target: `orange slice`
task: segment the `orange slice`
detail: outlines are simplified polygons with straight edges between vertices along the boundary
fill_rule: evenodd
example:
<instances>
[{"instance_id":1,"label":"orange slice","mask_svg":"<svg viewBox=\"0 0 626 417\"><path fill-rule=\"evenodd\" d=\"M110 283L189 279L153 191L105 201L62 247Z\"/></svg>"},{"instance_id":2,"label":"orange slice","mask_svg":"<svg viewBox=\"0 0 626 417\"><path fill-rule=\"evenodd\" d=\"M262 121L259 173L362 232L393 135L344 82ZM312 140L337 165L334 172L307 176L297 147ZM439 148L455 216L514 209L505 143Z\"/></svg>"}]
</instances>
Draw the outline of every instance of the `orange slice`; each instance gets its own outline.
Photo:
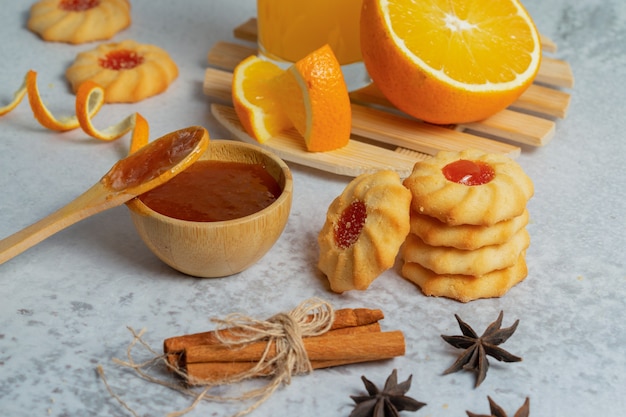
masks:
<instances>
[{"instance_id":1,"label":"orange slice","mask_svg":"<svg viewBox=\"0 0 626 417\"><path fill-rule=\"evenodd\" d=\"M238 64L233 73L232 90L232 96L234 108L242 125L248 134L261 144L282 131L293 126L282 109L270 80L280 75L284 71L277 66L256 56L250 56Z\"/></svg>"},{"instance_id":2,"label":"orange slice","mask_svg":"<svg viewBox=\"0 0 626 417\"><path fill-rule=\"evenodd\" d=\"M401 0L364 0L361 17L361 42L363 58L371 78L388 100L401 110L420 119L437 124L452 124L481 120L505 108L518 98L532 82L540 65L541 56L539 35L530 16L518 0L477 0L470 2L458 0L433 0L423 1Z\"/></svg>"},{"instance_id":3,"label":"orange slice","mask_svg":"<svg viewBox=\"0 0 626 417\"><path fill-rule=\"evenodd\" d=\"M344 146L349 142L351 127L351 109L348 91L339 63L330 47L325 45L298 61L282 74L274 80L283 109L295 127L304 138L307 150L313 152L334 150Z\"/></svg>"}]
</instances>

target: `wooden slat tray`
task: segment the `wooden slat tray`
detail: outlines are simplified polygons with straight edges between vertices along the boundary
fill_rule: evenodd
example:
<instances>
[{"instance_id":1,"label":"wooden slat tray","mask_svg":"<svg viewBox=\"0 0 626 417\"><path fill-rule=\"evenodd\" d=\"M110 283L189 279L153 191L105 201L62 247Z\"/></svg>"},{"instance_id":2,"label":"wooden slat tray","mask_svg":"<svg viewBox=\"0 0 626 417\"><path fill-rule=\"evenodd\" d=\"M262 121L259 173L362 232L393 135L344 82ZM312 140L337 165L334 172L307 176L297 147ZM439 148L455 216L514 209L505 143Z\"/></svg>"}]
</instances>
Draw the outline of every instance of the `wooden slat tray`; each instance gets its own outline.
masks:
<instances>
[{"instance_id":1,"label":"wooden slat tray","mask_svg":"<svg viewBox=\"0 0 626 417\"><path fill-rule=\"evenodd\" d=\"M395 109L373 84L351 93L352 107L352 136L348 146L335 151L318 153L307 152L302 139L296 131L287 132L271 139L262 146L272 151L285 160L342 175L353 176L382 169L393 169L403 177L408 176L415 162L429 157L440 150L462 150L471 147L516 158L521 152L520 145L543 146L554 137L556 120L566 117L571 95L561 89L574 87L574 79L568 62L548 57L544 53L556 51L556 45L549 39L542 36L542 47L544 54L539 72L534 84L510 107L483 121L453 126L439 126L428 124L407 116ZM241 60L257 52L256 47L228 42L219 42L207 53L210 66L206 71L203 89L205 94L221 102L212 104L211 111L218 121L228 129L235 138L248 142L258 144L254 139L247 135L238 120L232 107L231 94L232 71ZM256 43L256 19L251 19L233 30L236 38Z\"/></svg>"}]
</instances>

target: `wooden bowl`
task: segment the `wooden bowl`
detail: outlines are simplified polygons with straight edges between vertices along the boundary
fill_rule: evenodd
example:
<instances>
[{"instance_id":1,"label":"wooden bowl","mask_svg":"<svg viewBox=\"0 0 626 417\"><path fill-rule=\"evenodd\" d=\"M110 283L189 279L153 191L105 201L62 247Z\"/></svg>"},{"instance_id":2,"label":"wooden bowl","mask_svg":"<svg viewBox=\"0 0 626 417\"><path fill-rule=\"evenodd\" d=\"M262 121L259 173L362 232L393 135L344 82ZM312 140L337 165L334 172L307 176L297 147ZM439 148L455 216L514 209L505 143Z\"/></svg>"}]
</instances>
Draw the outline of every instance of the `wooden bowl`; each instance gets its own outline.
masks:
<instances>
[{"instance_id":1,"label":"wooden bowl","mask_svg":"<svg viewBox=\"0 0 626 417\"><path fill-rule=\"evenodd\" d=\"M211 140L207 150L200 159L264 164L268 172L276 179L283 192L269 207L247 216L227 221L201 222L181 220L163 215L153 210L137 197L127 204L135 226L145 244L164 262L180 272L197 277L221 277L239 273L252 265L264 256L279 238L287 222L291 207L293 188L293 179L288 166L277 156L254 145L228 140Z\"/></svg>"}]
</instances>

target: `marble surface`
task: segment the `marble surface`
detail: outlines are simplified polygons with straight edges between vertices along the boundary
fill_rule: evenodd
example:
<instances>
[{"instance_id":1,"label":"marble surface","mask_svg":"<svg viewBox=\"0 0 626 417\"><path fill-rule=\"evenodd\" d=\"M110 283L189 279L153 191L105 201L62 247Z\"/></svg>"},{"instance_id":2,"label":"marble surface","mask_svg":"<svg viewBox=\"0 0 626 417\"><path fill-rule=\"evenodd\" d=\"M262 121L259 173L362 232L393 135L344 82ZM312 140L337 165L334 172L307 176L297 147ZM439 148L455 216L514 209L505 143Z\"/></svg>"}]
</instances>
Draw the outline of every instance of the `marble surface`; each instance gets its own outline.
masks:
<instances>
[{"instance_id":1,"label":"marble surface","mask_svg":"<svg viewBox=\"0 0 626 417\"><path fill-rule=\"evenodd\" d=\"M166 337L214 328L209 319L235 312L252 313L263 319L316 295L331 302L337 308L366 306L385 310L384 329L402 329L407 339L407 355L390 361L322 370L294 379L251 415L348 416L354 406L349 396L365 392L359 377L364 374L380 386L395 367L401 380L414 375L410 395L429 405L413 415L461 417L467 410L486 415L489 395L512 416L529 396L532 416L561 416L620 415L626 407L626 327L624 320L626 291L625 238L626 190L623 98L626 94L626 3L620 0L525 0L540 30L560 46L556 57L570 61L576 79L569 116L558 122L554 141L540 149L524 148L518 161L535 182L536 194L529 204L531 244L527 254L529 277L504 297L465 304L423 296L417 288L400 277L396 268L386 272L366 291L334 295L316 268L317 250L316 237L331 201L342 191L349 179L291 164L295 185L293 209L285 231L272 251L249 270L228 278L208 280L185 277L158 261L137 236L125 207L116 208L75 225L0 266L0 411L3 416L130 416L107 391L95 368L101 364L111 386L139 416L159 416L188 407L191 399L146 381L111 360L124 357L132 337L127 327L146 330L144 340L157 351ZM136 110L150 122L152 138L195 123L206 126L214 139L227 134L213 119L201 87L209 48L219 40L232 40L232 28L255 14L255 0L187 0L180 2L153 0L133 2L133 26L114 38L157 44L169 51L180 67L180 77L165 94L133 105L106 105L95 119L96 126L107 126ZM25 101L16 110L0 119L0 236L8 236L65 204L99 179L113 163L128 151L128 137L109 143L97 142L78 131L51 133L35 122ZM38 70L41 93L54 114L72 114L74 103L63 74L78 52L94 47L45 43L25 28L30 1L4 0L0 18L0 103L7 103L29 69ZM505 327L520 319L518 331L503 347L525 359L520 363L503 365L494 360L484 384L474 390L472 373L442 374L458 353L442 341L440 334L459 334L453 314L458 314L481 332L503 309ZM189 416L219 416L240 411L242 404L201 403ZM139 348L135 353L137 361L148 359L151 354Z\"/></svg>"}]
</instances>

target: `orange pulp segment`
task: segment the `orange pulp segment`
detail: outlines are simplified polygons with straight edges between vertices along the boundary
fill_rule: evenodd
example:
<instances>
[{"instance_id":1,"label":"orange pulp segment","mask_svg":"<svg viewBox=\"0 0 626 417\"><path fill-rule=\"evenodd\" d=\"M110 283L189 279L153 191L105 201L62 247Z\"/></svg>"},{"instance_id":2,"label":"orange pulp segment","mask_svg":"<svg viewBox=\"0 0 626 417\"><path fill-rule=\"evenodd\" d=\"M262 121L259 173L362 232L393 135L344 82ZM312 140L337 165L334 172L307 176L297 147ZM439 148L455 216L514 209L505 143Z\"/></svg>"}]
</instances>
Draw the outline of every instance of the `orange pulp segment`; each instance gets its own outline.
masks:
<instances>
[{"instance_id":1,"label":"orange pulp segment","mask_svg":"<svg viewBox=\"0 0 626 417\"><path fill-rule=\"evenodd\" d=\"M284 71L274 64L255 56L250 56L239 63L233 72L232 91L232 98L235 111L243 127L249 135L262 144L282 131L293 126L281 108L270 80L280 75Z\"/></svg>"}]
</instances>

